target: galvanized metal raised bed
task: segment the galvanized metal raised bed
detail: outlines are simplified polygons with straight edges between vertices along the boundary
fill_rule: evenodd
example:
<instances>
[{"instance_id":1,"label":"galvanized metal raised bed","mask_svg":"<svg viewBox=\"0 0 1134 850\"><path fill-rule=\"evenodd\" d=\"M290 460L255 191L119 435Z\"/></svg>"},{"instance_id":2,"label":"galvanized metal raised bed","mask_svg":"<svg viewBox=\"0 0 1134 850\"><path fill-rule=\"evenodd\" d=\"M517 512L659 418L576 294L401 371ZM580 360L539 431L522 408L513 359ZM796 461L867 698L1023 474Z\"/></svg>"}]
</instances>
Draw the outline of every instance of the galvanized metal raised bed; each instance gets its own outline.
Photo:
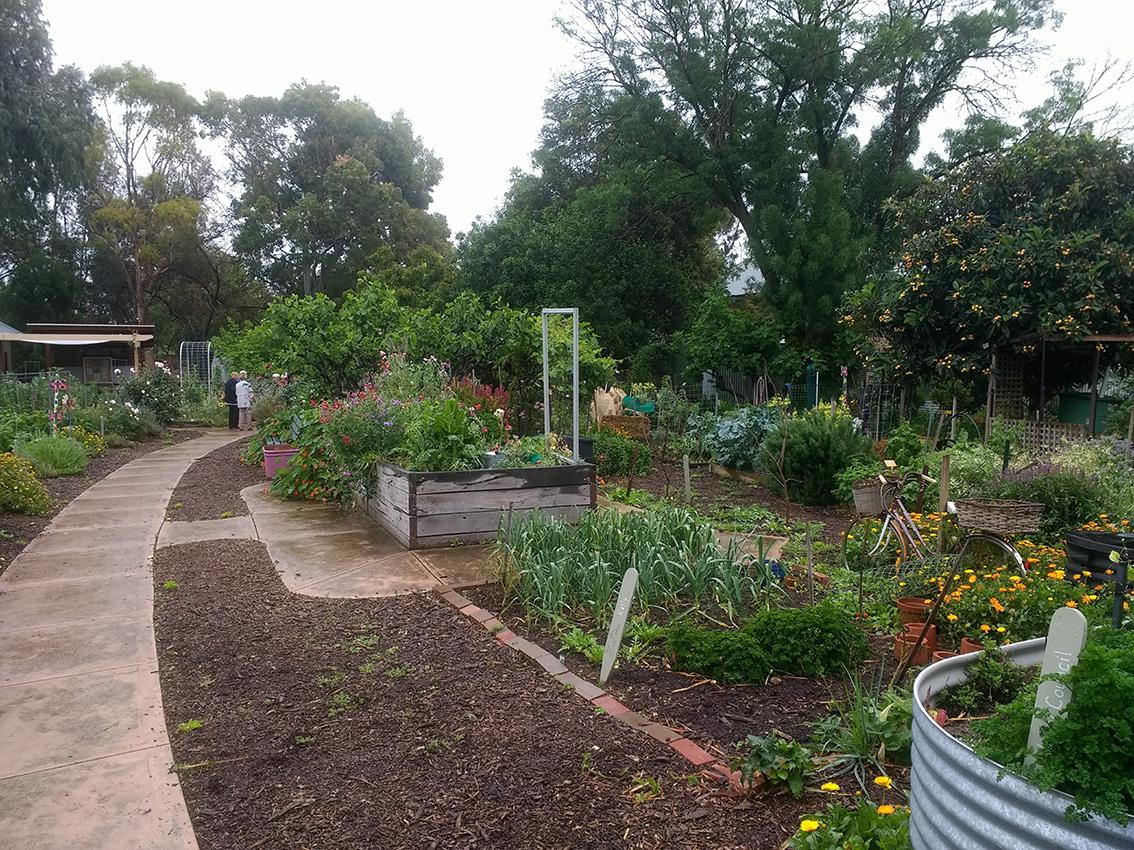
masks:
<instances>
[{"instance_id":1,"label":"galvanized metal raised bed","mask_svg":"<svg viewBox=\"0 0 1134 850\"><path fill-rule=\"evenodd\" d=\"M924 705L943 689L966 681L965 667L978 656L970 653L926 666L914 683L910 837L914 850L1129 850L1134 847L1134 822L1124 828L1114 822L1097 818L1087 823L1068 823L1063 815L1072 798L1057 792L1045 792L1011 773L997 779L1003 767L979 756L934 721ZM1040 665L1046 641L1045 637L1005 646L1005 652L1018 665Z\"/></svg>"}]
</instances>

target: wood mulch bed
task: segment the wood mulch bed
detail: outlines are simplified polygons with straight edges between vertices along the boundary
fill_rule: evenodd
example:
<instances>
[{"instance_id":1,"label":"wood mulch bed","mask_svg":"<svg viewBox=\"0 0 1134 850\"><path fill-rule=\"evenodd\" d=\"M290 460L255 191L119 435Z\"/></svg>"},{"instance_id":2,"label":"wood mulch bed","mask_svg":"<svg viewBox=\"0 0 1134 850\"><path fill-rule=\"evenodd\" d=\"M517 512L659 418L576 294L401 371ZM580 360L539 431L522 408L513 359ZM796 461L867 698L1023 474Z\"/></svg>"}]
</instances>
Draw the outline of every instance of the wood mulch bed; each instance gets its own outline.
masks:
<instances>
[{"instance_id":1,"label":"wood mulch bed","mask_svg":"<svg viewBox=\"0 0 1134 850\"><path fill-rule=\"evenodd\" d=\"M53 478L43 481L52 498L52 511L45 516L35 516L0 510L0 575L20 552L32 541L69 502L91 486L122 466L150 452L200 436L201 431L176 429L169 431L161 438L110 449L101 457L92 459L85 471L77 475Z\"/></svg>"},{"instance_id":2,"label":"wood mulch bed","mask_svg":"<svg viewBox=\"0 0 1134 850\"><path fill-rule=\"evenodd\" d=\"M250 511L240 495L241 490L253 484L261 484L266 482L262 465L241 464L240 455L246 446L248 437L220 447L195 462L178 483L171 496L168 511L168 519L176 521L190 521L218 519L224 514L235 516L249 515Z\"/></svg>"},{"instance_id":3,"label":"wood mulch bed","mask_svg":"<svg viewBox=\"0 0 1134 850\"><path fill-rule=\"evenodd\" d=\"M749 735L767 735L777 731L801 741L809 740L811 724L829 714L833 703L847 697L848 680L837 678L807 678L783 675L771 676L764 685L722 685L704 677L671 670L657 647L635 662L621 661L604 688L635 711L679 730L688 730L688 736L711 751L726 757L738 755L736 744ZM508 628L560 657L573 673L597 683L600 668L575 652L562 652L559 637L525 620L521 612L506 609L499 584L490 584L461 591L478 605L496 613ZM871 638L872 653L860 672L863 682L872 683L882 675L889 675L894 667L889 638ZM596 635L601 644L606 635Z\"/></svg>"},{"instance_id":4,"label":"wood mulch bed","mask_svg":"<svg viewBox=\"0 0 1134 850\"><path fill-rule=\"evenodd\" d=\"M284 588L262 543L248 541L214 541L158 549L155 561L155 622L165 713L178 770L201 848L715 848L774 849L795 830L800 816L823 802L775 795L739 801L720 786L689 779L690 766L662 744L606 716L432 595L414 595L383 599L318 599L292 595Z\"/></svg>"},{"instance_id":5,"label":"wood mulch bed","mask_svg":"<svg viewBox=\"0 0 1134 850\"><path fill-rule=\"evenodd\" d=\"M824 525L824 539L835 545L839 545L843 533L854 517L853 512L846 505L824 506L806 506L787 501L764 487L744 481L719 476L707 465L699 465L691 468L692 505L702 511L717 507L759 505L774 511L787 520L819 522ZM656 464L649 475L633 477L632 486L636 489L646 490L658 498L667 498L675 502L683 499L683 472L680 465L668 464ZM621 476L606 479L606 485L624 487L626 479Z\"/></svg>"}]
</instances>

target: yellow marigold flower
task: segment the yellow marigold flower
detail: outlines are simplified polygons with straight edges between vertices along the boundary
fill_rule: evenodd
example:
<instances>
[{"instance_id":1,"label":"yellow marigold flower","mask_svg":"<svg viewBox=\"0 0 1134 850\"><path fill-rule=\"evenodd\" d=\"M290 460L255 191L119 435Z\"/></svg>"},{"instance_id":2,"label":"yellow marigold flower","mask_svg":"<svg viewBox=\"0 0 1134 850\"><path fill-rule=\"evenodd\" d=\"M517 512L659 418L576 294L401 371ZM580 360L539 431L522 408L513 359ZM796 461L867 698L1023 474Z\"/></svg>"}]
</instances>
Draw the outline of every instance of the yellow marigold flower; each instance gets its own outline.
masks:
<instances>
[{"instance_id":1,"label":"yellow marigold flower","mask_svg":"<svg viewBox=\"0 0 1134 850\"><path fill-rule=\"evenodd\" d=\"M1064 570L1060 569L1056 569L1047 573L1047 577L1054 580L1063 580L1066 574Z\"/></svg>"},{"instance_id":2,"label":"yellow marigold flower","mask_svg":"<svg viewBox=\"0 0 1134 850\"><path fill-rule=\"evenodd\" d=\"M1073 600L1069 600L1065 603L1066 607L1074 608L1078 607L1078 603L1077 603Z\"/></svg>"},{"instance_id":3,"label":"yellow marigold flower","mask_svg":"<svg viewBox=\"0 0 1134 850\"><path fill-rule=\"evenodd\" d=\"M892 786L892 779L887 776L878 776L873 780L874 784L883 788L888 789Z\"/></svg>"},{"instance_id":4,"label":"yellow marigold flower","mask_svg":"<svg viewBox=\"0 0 1134 850\"><path fill-rule=\"evenodd\" d=\"M958 615L951 613L947 615L947 620L951 621L949 622L954 622L958 620Z\"/></svg>"},{"instance_id":5,"label":"yellow marigold flower","mask_svg":"<svg viewBox=\"0 0 1134 850\"><path fill-rule=\"evenodd\" d=\"M832 792L840 790L840 786L834 782L825 782L820 787L822 791Z\"/></svg>"},{"instance_id":6,"label":"yellow marigold flower","mask_svg":"<svg viewBox=\"0 0 1134 850\"><path fill-rule=\"evenodd\" d=\"M995 629L998 633L1002 633L1006 632L1006 628L1003 626L999 626Z\"/></svg>"},{"instance_id":7,"label":"yellow marigold flower","mask_svg":"<svg viewBox=\"0 0 1134 850\"><path fill-rule=\"evenodd\" d=\"M981 632L987 633L991 631L991 626L988 624L981 624L979 628Z\"/></svg>"},{"instance_id":8,"label":"yellow marigold flower","mask_svg":"<svg viewBox=\"0 0 1134 850\"><path fill-rule=\"evenodd\" d=\"M881 815L890 815L894 813L895 809L893 805L885 804L877 807L877 813Z\"/></svg>"},{"instance_id":9,"label":"yellow marigold flower","mask_svg":"<svg viewBox=\"0 0 1134 850\"><path fill-rule=\"evenodd\" d=\"M812 832L820 828L822 825L819 821L808 819L801 821L799 828L801 832L808 833Z\"/></svg>"}]
</instances>

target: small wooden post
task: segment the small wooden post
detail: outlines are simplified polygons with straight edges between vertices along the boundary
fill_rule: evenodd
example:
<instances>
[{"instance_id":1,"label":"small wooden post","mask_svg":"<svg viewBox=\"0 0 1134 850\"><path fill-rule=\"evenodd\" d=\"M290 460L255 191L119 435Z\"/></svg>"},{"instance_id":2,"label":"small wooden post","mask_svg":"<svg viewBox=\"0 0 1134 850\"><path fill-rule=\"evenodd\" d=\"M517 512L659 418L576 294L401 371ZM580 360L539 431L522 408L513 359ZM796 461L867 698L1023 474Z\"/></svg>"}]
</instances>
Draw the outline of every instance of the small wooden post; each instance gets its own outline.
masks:
<instances>
[{"instance_id":1,"label":"small wooden post","mask_svg":"<svg viewBox=\"0 0 1134 850\"><path fill-rule=\"evenodd\" d=\"M990 363L986 401L986 409L985 432L984 438L986 443L991 439L992 424L995 394L995 374L997 362L996 352L993 351Z\"/></svg>"},{"instance_id":2,"label":"small wooden post","mask_svg":"<svg viewBox=\"0 0 1134 850\"><path fill-rule=\"evenodd\" d=\"M946 549L945 530L946 525L944 518L947 512L950 486L951 464L950 454L946 452L943 456L939 484L940 494L938 504L938 511L940 518L938 522L939 527L938 534L938 546L939 552L944 553Z\"/></svg>"},{"instance_id":3,"label":"small wooden post","mask_svg":"<svg viewBox=\"0 0 1134 850\"><path fill-rule=\"evenodd\" d=\"M1134 404L1132 404L1129 422L1127 435L1128 453L1134 454Z\"/></svg>"},{"instance_id":4,"label":"small wooden post","mask_svg":"<svg viewBox=\"0 0 1134 850\"><path fill-rule=\"evenodd\" d=\"M811 522L807 522L807 527L805 543L806 547L807 571L808 590L810 603L814 604L815 598L813 565L814 566Z\"/></svg>"},{"instance_id":5,"label":"small wooden post","mask_svg":"<svg viewBox=\"0 0 1134 850\"><path fill-rule=\"evenodd\" d=\"M1090 402L1087 429L1089 439L1094 438L1096 426L1098 391L1098 383L1100 364L1100 358L1101 354L1099 345L1096 343L1092 362L1091 383Z\"/></svg>"},{"instance_id":6,"label":"small wooden post","mask_svg":"<svg viewBox=\"0 0 1134 850\"><path fill-rule=\"evenodd\" d=\"M688 454L684 454L682 462L683 467L684 487L684 496L687 503L691 502L691 483L690 460Z\"/></svg>"}]
</instances>

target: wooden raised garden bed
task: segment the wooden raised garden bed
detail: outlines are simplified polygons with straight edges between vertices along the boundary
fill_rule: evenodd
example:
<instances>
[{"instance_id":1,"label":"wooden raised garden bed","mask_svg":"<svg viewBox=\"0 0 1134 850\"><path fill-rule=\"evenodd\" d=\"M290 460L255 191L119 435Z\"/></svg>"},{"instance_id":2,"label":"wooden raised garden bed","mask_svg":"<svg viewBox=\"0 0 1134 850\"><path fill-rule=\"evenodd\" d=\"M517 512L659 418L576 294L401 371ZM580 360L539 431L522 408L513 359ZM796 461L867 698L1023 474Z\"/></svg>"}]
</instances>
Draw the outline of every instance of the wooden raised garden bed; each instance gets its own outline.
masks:
<instances>
[{"instance_id":1,"label":"wooden raised garden bed","mask_svg":"<svg viewBox=\"0 0 1134 850\"><path fill-rule=\"evenodd\" d=\"M465 542L493 540L510 505L515 516L539 509L548 514L573 520L595 506L597 498L596 467L588 464L508 469L498 468L451 472L411 472L392 465L379 464L374 494L360 500L361 506L402 544L410 548L425 548Z\"/></svg>"}]
</instances>

